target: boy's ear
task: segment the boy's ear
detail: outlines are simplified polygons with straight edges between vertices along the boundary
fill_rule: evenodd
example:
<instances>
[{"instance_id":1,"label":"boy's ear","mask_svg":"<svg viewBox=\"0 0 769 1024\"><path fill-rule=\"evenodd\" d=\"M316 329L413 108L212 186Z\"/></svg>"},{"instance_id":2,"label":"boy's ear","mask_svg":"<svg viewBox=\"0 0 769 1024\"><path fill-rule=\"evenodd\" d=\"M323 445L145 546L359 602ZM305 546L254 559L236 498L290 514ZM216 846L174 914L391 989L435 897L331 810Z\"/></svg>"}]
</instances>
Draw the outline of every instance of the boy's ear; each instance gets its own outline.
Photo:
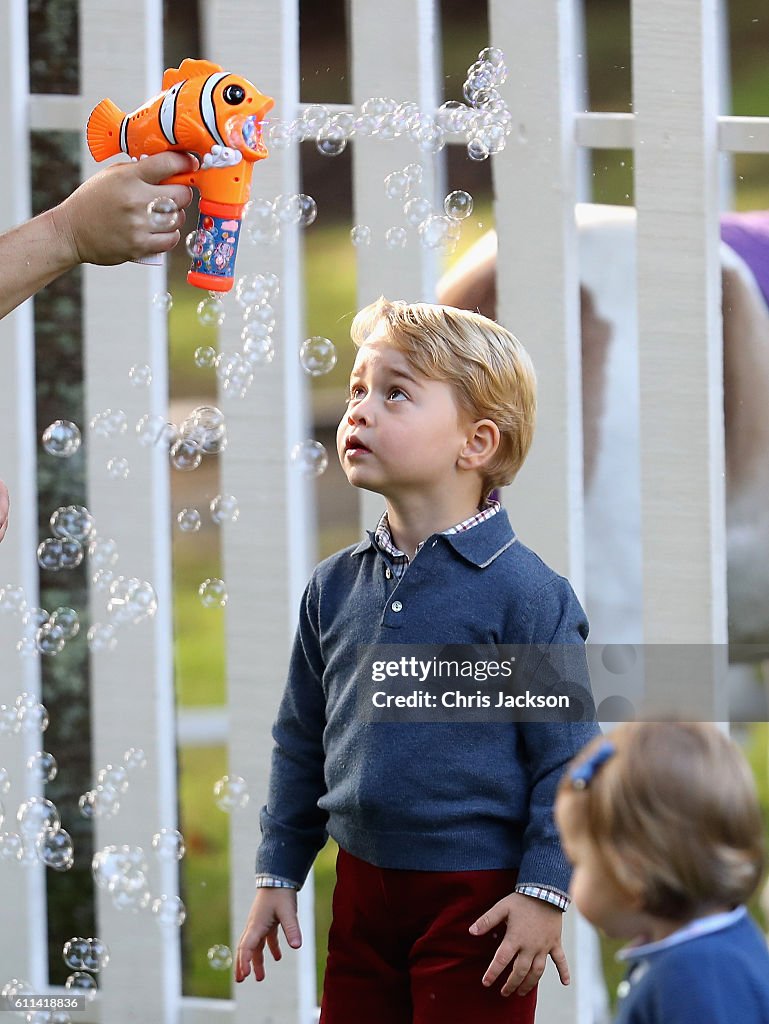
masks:
<instances>
[{"instance_id":1,"label":"boy's ear","mask_svg":"<svg viewBox=\"0 0 769 1024\"><path fill-rule=\"evenodd\" d=\"M458 467L468 470L480 469L493 457L499 447L500 439L500 431L495 422L489 419L485 419L474 422L470 425L464 445L458 457Z\"/></svg>"}]
</instances>

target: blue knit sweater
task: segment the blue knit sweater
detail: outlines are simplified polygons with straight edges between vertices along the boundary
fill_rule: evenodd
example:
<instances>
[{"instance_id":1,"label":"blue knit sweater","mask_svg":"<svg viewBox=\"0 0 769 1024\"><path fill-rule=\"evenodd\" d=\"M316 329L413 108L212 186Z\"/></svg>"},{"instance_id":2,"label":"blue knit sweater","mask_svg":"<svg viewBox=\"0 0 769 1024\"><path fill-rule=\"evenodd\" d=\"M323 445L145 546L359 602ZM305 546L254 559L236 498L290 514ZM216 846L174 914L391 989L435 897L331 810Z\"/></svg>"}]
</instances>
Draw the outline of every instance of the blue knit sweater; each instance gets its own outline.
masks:
<instances>
[{"instance_id":1,"label":"blue knit sweater","mask_svg":"<svg viewBox=\"0 0 769 1024\"><path fill-rule=\"evenodd\" d=\"M578 685L590 690L584 647L589 624L569 584L515 537L505 511L464 532L430 536L400 581L394 578L371 533L362 543L335 554L317 566L303 595L286 688L272 734L275 740L267 805L261 812L262 839L257 855L256 870L302 883L328 833L351 854L379 867L443 871L518 868L518 885L530 883L567 891L570 873L551 817L556 787L566 763L598 730L591 723L433 722L365 722L357 704L355 670L360 644L578 644Z\"/></svg>"},{"instance_id":2,"label":"blue knit sweater","mask_svg":"<svg viewBox=\"0 0 769 1024\"><path fill-rule=\"evenodd\" d=\"M615 1024L767 1024L769 1020L769 955L765 938L742 907L726 917L726 927L681 941L664 940L626 955L631 964L628 976L629 991L620 1004Z\"/></svg>"}]
</instances>

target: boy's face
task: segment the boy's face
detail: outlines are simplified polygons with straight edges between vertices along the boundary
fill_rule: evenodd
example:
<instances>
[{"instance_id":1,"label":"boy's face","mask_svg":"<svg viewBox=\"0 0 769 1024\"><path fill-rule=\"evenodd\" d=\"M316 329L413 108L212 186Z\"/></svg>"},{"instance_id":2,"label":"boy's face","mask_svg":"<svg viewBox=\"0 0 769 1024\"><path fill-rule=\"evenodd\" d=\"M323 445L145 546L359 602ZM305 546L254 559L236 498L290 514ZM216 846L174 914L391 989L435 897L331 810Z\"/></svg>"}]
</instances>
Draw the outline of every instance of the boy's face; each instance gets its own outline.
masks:
<instances>
[{"instance_id":1,"label":"boy's face","mask_svg":"<svg viewBox=\"0 0 769 1024\"><path fill-rule=\"evenodd\" d=\"M451 384L424 377L412 368L404 354L397 351L378 328L358 351L350 380L350 401L337 430L337 448L342 467L350 483L394 499L420 494L444 493L456 482L458 458L472 432L469 418L459 412Z\"/></svg>"},{"instance_id":2,"label":"boy's face","mask_svg":"<svg viewBox=\"0 0 769 1024\"><path fill-rule=\"evenodd\" d=\"M576 803L579 797L560 794L557 799L555 809L555 818L560 834L563 849L573 868L570 895L578 909L588 921L610 938L633 938L643 929L644 916L639 909L639 901L620 889L611 878L596 846L581 823Z\"/></svg>"}]
</instances>

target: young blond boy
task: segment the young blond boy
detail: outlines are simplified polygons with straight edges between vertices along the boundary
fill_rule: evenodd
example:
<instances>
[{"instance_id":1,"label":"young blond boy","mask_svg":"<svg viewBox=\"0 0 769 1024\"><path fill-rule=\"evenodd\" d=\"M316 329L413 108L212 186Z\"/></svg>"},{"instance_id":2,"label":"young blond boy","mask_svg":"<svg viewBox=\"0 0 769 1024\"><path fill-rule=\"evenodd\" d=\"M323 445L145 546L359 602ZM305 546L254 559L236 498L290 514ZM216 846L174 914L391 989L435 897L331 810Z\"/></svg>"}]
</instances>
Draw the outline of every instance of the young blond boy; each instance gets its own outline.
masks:
<instances>
[{"instance_id":1,"label":"young blond boy","mask_svg":"<svg viewBox=\"0 0 769 1024\"><path fill-rule=\"evenodd\" d=\"M387 510L367 539L318 565L304 594L285 692L273 733L276 745L257 861L257 893L237 952L236 979L264 979L264 944L279 959L278 924L292 947L301 945L295 897L328 834L340 844L321 1024L532 1024L538 983L549 955L566 985L568 968L560 940L569 874L551 815L557 785L566 762L598 731L590 722L374 722L363 720L356 697L354 668L361 644L575 644L580 652L580 683L589 691L584 655L587 621L570 586L515 537L505 511L488 494L513 479L530 449L535 419L535 375L526 351L508 331L480 315L446 307L379 300L356 315L351 333L358 351L351 377L349 403L336 435L340 461L351 485L383 494Z\"/></svg>"}]
</instances>

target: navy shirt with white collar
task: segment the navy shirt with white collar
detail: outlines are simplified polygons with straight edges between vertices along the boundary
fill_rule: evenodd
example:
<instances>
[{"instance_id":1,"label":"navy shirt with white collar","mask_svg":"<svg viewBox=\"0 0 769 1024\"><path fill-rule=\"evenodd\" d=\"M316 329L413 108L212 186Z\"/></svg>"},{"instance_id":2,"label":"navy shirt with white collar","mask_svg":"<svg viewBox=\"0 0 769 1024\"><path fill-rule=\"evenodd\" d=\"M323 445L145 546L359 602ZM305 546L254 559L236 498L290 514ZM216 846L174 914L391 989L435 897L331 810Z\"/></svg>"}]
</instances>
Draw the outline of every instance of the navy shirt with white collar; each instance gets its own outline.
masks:
<instances>
[{"instance_id":1,"label":"navy shirt with white collar","mask_svg":"<svg viewBox=\"0 0 769 1024\"><path fill-rule=\"evenodd\" d=\"M392 554L384 552L371 531L365 540L328 558L316 568L303 596L286 688L273 731L275 743L267 805L261 813L262 839L257 855L257 872L302 884L328 833L351 854L379 867L444 871L517 868L519 886L543 887L565 896L570 874L552 818L555 790L566 763L599 731L589 722L531 722L373 723L360 720L353 677L359 644L575 644L583 648L589 626L570 585L515 538L505 510L495 510L470 528L428 537L399 579L393 572ZM586 660L581 652L579 685L590 691Z\"/></svg>"}]
</instances>

